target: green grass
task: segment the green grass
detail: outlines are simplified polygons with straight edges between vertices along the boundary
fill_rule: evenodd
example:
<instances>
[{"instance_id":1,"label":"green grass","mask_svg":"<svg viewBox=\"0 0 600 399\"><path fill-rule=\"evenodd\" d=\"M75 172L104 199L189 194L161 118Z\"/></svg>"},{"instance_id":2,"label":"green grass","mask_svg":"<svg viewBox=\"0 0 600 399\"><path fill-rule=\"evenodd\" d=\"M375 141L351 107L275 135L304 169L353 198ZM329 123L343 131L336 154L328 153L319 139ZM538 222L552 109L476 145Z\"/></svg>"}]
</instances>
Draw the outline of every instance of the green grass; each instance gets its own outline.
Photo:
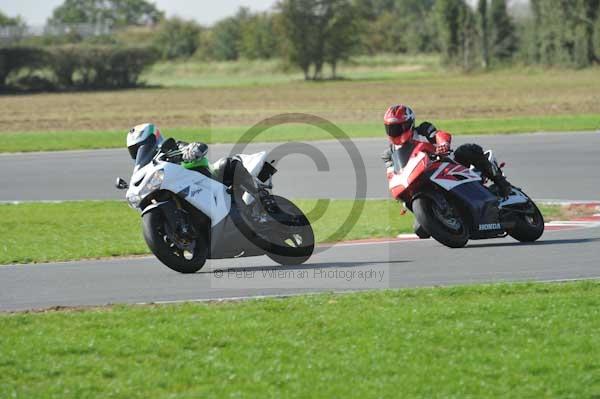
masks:
<instances>
[{"instance_id":1,"label":"green grass","mask_svg":"<svg viewBox=\"0 0 600 399\"><path fill-rule=\"evenodd\" d=\"M438 128L447 130L457 135L476 134L504 134L526 132L587 131L600 129L600 115L586 115L531 117L447 120L434 121ZM88 149L121 148L125 146L125 133L121 131L58 131L56 132L36 132L2 133L3 139L0 143L0 153ZM244 135L250 127L216 127L212 128L183 128L163 129L163 135L189 141L203 141L207 143L231 143L249 141ZM331 134L317 127L298 124L286 124L269 129L250 141L257 142L275 142L329 140L335 139ZM353 124L341 124L340 128L351 138L385 138L381 123L355 123Z\"/></svg>"},{"instance_id":2,"label":"green grass","mask_svg":"<svg viewBox=\"0 0 600 399\"><path fill-rule=\"evenodd\" d=\"M3 333L0 342L0 397L89 398L218 398L225 397L298 398L326 397L347 398L449 397L522 398L596 398L600 396L600 287L599 281L560 284L514 284L321 295L213 304L189 304L158 306L117 306L94 310L0 315Z\"/></svg>"},{"instance_id":3,"label":"green grass","mask_svg":"<svg viewBox=\"0 0 600 399\"><path fill-rule=\"evenodd\" d=\"M80 259L145 254L149 253L141 234L141 220L137 212L129 208L124 202L111 201L83 202L5 204L0 206L0 264L27 263L74 260ZM364 209L352 229L345 236L335 232L341 223L349 217L354 202L349 200L335 200L330 202L324 214L318 216L313 210L316 206L316 200L297 200L296 204L309 214L318 242L330 242L368 238L393 237L401 233L407 233L412 231L413 218L411 214L400 215L399 206L396 202L385 200L367 200ZM560 208L556 206L541 207L544 214L560 218Z\"/></svg>"},{"instance_id":4,"label":"green grass","mask_svg":"<svg viewBox=\"0 0 600 399\"><path fill-rule=\"evenodd\" d=\"M86 202L47 203L28 203L16 205L0 205L0 254L0 264L43 262L130 255L147 254L148 250L141 234L141 219L136 211L132 210L123 202L111 201ZM318 242L371 237L388 237L411 230L412 216L400 217L398 205L392 201L367 201L367 205L352 230L344 237L334 234L341 220L345 220L350 214L353 202L341 200L330 203L324 215L319 218L311 217ZM308 213L317 205L315 200L294 201Z\"/></svg>"},{"instance_id":5,"label":"green grass","mask_svg":"<svg viewBox=\"0 0 600 399\"><path fill-rule=\"evenodd\" d=\"M161 62L154 65L140 78L147 84L153 86L197 88L269 86L304 81L304 75L299 69L279 59L265 60L246 60L222 62L204 62L193 60L187 61ZM359 56L340 64L338 71L339 77L343 79L360 81L369 80L388 80L400 78L410 78L411 73L416 77L431 76L432 72L440 70L439 55L400 55L382 54L375 56ZM329 69L325 68L323 77L328 78L330 74Z\"/></svg>"}]
</instances>

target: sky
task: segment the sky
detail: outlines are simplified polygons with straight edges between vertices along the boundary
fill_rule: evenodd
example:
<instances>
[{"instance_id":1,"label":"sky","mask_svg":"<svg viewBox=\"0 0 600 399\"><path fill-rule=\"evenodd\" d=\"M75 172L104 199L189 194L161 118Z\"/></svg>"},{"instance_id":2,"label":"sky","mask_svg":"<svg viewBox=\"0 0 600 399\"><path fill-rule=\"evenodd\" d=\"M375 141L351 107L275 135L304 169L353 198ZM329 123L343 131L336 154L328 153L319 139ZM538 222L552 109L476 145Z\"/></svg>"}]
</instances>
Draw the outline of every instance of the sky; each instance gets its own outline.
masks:
<instances>
[{"instance_id":1,"label":"sky","mask_svg":"<svg viewBox=\"0 0 600 399\"><path fill-rule=\"evenodd\" d=\"M204 25L209 25L223 18L234 14L240 6L248 7L255 11L263 11L269 9L277 0L161 0L149 0L156 5L159 9L165 11L168 16L179 16L188 19L193 19ZM45 24L46 20L51 14L54 8L63 3L63 0L0 0L0 9L4 14L13 17L20 14L30 26L40 26Z\"/></svg>"}]
</instances>

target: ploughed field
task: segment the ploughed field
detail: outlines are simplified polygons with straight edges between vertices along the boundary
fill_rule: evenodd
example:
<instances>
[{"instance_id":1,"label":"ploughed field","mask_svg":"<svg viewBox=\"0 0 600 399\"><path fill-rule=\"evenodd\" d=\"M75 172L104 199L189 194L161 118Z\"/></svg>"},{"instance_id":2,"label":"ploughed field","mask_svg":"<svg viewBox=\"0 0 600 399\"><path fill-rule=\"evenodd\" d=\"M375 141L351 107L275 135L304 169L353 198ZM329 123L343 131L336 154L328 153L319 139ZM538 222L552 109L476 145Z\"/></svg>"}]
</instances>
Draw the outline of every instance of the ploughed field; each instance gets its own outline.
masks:
<instances>
[{"instance_id":1,"label":"ploughed field","mask_svg":"<svg viewBox=\"0 0 600 399\"><path fill-rule=\"evenodd\" d=\"M268 117L283 113L298 112L315 114L338 124L354 124L379 123L386 106L400 101L411 104L415 109L419 119L443 120L524 117L554 117L578 115L600 115L600 75L598 67L581 71L565 70L507 70L487 73L463 74L454 72L424 71L399 72L393 76L313 83L298 81L268 84L196 88L153 88L121 91L0 96L0 133L63 131L110 131L123 130L138 122L152 121L164 128L189 127L221 127L250 126Z\"/></svg>"}]
</instances>

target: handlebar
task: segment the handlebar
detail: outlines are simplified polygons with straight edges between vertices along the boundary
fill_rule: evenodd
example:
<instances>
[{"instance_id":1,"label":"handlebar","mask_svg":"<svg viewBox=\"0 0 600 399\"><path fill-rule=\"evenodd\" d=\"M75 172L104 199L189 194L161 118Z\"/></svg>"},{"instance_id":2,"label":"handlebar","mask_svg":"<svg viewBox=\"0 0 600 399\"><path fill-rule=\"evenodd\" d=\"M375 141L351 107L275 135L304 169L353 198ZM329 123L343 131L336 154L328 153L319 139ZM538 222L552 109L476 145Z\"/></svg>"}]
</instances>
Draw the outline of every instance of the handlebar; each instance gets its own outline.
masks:
<instances>
[{"instance_id":1,"label":"handlebar","mask_svg":"<svg viewBox=\"0 0 600 399\"><path fill-rule=\"evenodd\" d=\"M178 148L177 150L173 150L165 152L161 151L159 151L155 157L155 160L168 162L173 163L181 163L182 159L182 154L181 152Z\"/></svg>"},{"instance_id":2,"label":"handlebar","mask_svg":"<svg viewBox=\"0 0 600 399\"><path fill-rule=\"evenodd\" d=\"M450 159L449 156L450 155L454 152L453 150L449 150L446 154L442 154L428 153L430 160L441 161L446 159Z\"/></svg>"}]
</instances>

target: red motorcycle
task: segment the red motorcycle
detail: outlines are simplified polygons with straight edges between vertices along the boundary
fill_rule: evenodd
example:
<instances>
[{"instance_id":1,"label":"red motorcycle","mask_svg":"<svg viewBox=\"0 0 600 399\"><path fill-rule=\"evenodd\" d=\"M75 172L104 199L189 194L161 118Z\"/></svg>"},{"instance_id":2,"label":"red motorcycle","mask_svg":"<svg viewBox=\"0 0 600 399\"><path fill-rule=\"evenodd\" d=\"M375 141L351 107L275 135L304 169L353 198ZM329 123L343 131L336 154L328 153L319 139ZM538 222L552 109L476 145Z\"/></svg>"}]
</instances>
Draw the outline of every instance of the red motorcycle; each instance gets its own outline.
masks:
<instances>
[{"instance_id":1,"label":"red motorcycle","mask_svg":"<svg viewBox=\"0 0 600 399\"><path fill-rule=\"evenodd\" d=\"M487 185L488 181L475 169L466 167L456 162L451 155L434 155L434 145L424 143L408 143L394 150L392 154L393 166L388 168L387 176L391 193L395 199L402 200L407 208L414 213L417 222L416 233L421 238L432 237L442 244L452 248L463 248L470 239L482 239L501 238L509 235L521 242L532 242L538 240L544 232L544 219L536 204L519 188L513 187L509 197L501 198L495 185ZM491 151L486 151L487 158L502 170L504 164L499 165Z\"/></svg>"}]
</instances>

